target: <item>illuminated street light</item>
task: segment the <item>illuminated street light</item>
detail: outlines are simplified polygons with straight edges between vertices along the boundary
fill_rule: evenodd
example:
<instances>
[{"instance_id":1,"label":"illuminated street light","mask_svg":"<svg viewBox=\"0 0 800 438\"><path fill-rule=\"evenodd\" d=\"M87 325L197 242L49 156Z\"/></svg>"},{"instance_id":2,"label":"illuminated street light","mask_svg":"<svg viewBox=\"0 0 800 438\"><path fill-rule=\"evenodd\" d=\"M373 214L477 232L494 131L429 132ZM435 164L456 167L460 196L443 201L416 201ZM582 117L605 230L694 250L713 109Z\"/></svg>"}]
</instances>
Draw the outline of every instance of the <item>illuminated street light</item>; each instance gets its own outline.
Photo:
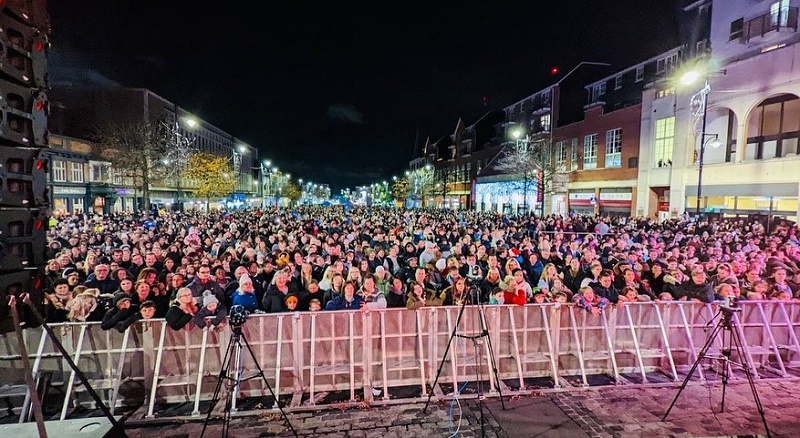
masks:
<instances>
[{"instance_id":1,"label":"illuminated street light","mask_svg":"<svg viewBox=\"0 0 800 438\"><path fill-rule=\"evenodd\" d=\"M685 86L691 86L704 77L704 83L703 88L693 95L690 100L690 104L693 109L693 116L697 119L701 119L700 142L700 149L698 159L698 181L696 199L695 214L699 219L701 212L702 188L705 150L707 146L717 148L721 146L718 134L709 134L706 132L707 122L708 96L711 91L711 86L709 80L709 71L702 72L696 69L692 69L683 73L679 79L680 83Z\"/></svg>"}]
</instances>

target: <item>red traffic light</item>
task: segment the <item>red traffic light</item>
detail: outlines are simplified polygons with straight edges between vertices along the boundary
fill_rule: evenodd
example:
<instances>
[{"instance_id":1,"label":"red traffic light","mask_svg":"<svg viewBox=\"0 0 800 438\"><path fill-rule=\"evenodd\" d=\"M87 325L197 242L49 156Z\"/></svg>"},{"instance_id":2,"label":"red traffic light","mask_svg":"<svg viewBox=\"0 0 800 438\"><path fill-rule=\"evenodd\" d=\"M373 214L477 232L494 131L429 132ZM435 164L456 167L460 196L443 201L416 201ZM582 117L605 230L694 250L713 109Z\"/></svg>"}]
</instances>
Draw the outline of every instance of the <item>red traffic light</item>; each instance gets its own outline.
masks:
<instances>
[{"instance_id":1,"label":"red traffic light","mask_svg":"<svg viewBox=\"0 0 800 438\"><path fill-rule=\"evenodd\" d=\"M560 68L557 66L553 66L552 68L551 66L550 73L552 75L556 75L560 72Z\"/></svg>"}]
</instances>

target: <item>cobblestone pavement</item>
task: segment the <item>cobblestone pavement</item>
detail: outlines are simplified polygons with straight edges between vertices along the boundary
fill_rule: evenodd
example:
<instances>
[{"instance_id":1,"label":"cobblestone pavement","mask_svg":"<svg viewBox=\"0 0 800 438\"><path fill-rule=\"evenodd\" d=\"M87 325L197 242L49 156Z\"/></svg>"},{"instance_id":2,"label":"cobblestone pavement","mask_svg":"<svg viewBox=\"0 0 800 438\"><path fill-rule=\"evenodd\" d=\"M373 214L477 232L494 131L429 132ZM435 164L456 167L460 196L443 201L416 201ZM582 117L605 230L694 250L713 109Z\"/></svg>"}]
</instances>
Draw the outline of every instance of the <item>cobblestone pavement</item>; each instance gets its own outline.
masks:
<instances>
[{"instance_id":1,"label":"cobblestone pavement","mask_svg":"<svg viewBox=\"0 0 800 438\"><path fill-rule=\"evenodd\" d=\"M482 405L476 400L461 401L461 417L457 406L447 402L431 403L426 414L422 413L423 404L376 406L360 409L332 409L316 412L288 413L299 437L404 437L498 437L502 438L533 437L681 437L766 436L764 426L755 405L749 385L745 382L730 382L726 389L725 412L720 412L722 388L719 383L689 385L681 394L666 421L661 420L678 391L676 386L660 387L624 386L572 392L550 393L504 399L505 410L498 399L488 399ZM765 415L772 437L800 437L800 380L765 380L756 384L765 411ZM233 418L229 435L235 437L294 436L278 413L259 417ZM161 438L200 437L203 421L144 427L129 427L127 433L132 438L156 436ZM205 437L221 436L220 424L211 423ZM484 409L486 421L482 430L480 408Z\"/></svg>"}]
</instances>

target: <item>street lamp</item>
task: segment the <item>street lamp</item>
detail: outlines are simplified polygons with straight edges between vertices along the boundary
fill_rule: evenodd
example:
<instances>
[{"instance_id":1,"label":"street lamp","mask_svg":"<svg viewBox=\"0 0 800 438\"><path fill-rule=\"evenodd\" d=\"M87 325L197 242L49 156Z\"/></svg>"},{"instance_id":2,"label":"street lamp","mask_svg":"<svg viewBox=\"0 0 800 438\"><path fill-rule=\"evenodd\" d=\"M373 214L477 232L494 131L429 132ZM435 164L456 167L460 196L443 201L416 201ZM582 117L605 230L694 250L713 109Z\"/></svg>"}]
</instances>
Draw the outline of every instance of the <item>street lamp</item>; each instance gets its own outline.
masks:
<instances>
[{"instance_id":1,"label":"street lamp","mask_svg":"<svg viewBox=\"0 0 800 438\"><path fill-rule=\"evenodd\" d=\"M690 104L693 109L694 120L701 119L700 144L700 149L698 159L698 181L696 199L695 215L699 219L701 212L702 186L704 162L704 158L706 146L710 146L716 148L721 145L717 134L710 134L706 133L707 121L708 95L711 90L707 72L703 75L696 70L689 70L680 77L681 84L688 86L692 85L699 79L704 76L704 84L703 88L693 95L690 100Z\"/></svg>"}]
</instances>

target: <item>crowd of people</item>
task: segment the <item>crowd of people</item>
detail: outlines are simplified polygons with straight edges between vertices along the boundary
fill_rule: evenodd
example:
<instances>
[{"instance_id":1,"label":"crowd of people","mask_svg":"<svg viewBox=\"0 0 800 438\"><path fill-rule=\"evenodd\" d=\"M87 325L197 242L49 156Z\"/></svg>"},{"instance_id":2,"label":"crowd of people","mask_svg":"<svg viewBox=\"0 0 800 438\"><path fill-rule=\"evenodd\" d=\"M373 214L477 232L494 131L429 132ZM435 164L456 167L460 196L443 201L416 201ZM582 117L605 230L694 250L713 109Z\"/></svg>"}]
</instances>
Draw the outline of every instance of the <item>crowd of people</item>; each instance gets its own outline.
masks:
<instances>
[{"instance_id":1,"label":"crowd of people","mask_svg":"<svg viewBox=\"0 0 800 438\"><path fill-rule=\"evenodd\" d=\"M169 212L158 214L63 215L50 226L43 300L40 304L47 322L98 321L104 329L124 330L140 319L163 318L173 330L223 325L232 306L253 313L353 310L358 311L396 307L411 309L464 304L515 305L555 302L572 303L593 313L628 302L679 300L707 302L729 298L743 300L790 300L800 298L800 242L797 225L787 221L771 223L734 219L690 221L687 217L660 222L644 218L506 216L478 212L329 206L213 212Z\"/></svg>"}]
</instances>

